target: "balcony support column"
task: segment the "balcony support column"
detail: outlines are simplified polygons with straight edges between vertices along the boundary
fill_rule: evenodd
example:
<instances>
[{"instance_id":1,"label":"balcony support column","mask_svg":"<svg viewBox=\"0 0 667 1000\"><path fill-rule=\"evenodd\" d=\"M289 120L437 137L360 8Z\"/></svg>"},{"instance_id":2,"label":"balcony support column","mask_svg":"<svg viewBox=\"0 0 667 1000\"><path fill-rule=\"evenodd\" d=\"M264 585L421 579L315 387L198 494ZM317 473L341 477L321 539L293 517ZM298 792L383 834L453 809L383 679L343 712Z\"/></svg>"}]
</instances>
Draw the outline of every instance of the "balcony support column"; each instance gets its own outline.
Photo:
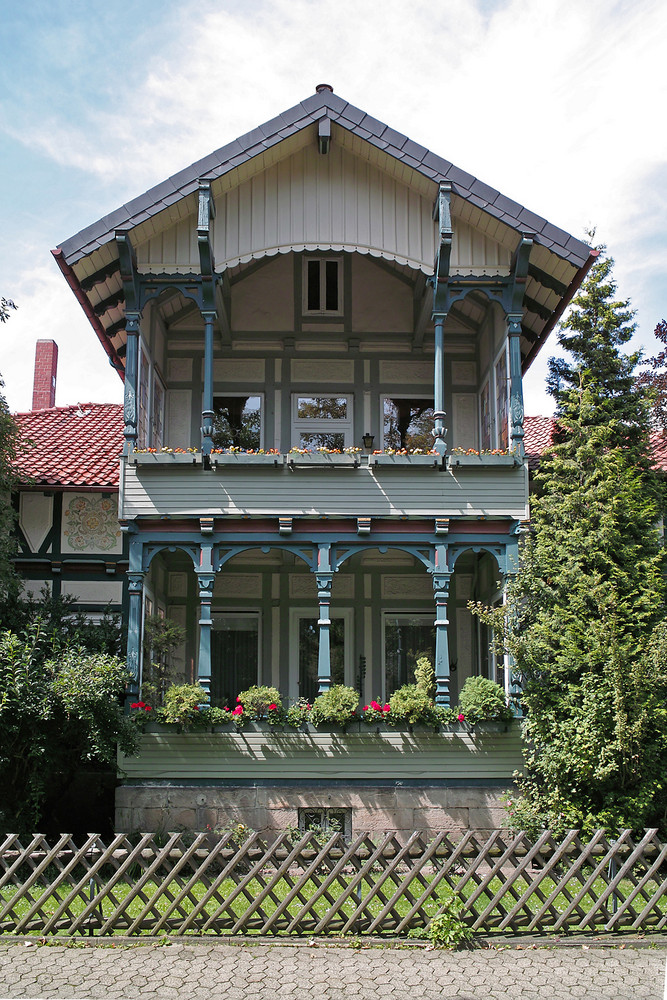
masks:
<instances>
[{"instance_id":1,"label":"balcony support column","mask_svg":"<svg viewBox=\"0 0 667 1000\"><path fill-rule=\"evenodd\" d=\"M214 368L214 336L213 327L216 313L207 311L202 313L204 321L204 361L202 423L201 429L202 455L209 456L213 447L213 421L214 417L213 400Z\"/></svg>"},{"instance_id":2,"label":"balcony support column","mask_svg":"<svg viewBox=\"0 0 667 1000\"><path fill-rule=\"evenodd\" d=\"M522 383L522 373L520 339L521 335L522 314L508 314L507 319L507 324L509 347L510 399L510 446L520 459L524 459L524 405Z\"/></svg>"},{"instance_id":3,"label":"balcony support column","mask_svg":"<svg viewBox=\"0 0 667 1000\"><path fill-rule=\"evenodd\" d=\"M127 339L124 390L124 455L130 455L137 446L138 406L138 357L139 323L140 317L139 313L127 313L125 323ZM141 446L146 446L144 441Z\"/></svg>"},{"instance_id":4,"label":"balcony support column","mask_svg":"<svg viewBox=\"0 0 667 1000\"><path fill-rule=\"evenodd\" d=\"M131 679L128 684L127 695L127 700L134 700L138 697L141 683L140 671L143 616L143 589L145 574L143 570L143 545L139 538L131 537L129 551L128 586L129 598L126 667Z\"/></svg>"},{"instance_id":5,"label":"balcony support column","mask_svg":"<svg viewBox=\"0 0 667 1000\"><path fill-rule=\"evenodd\" d=\"M445 431L444 420L445 416L444 403L444 386L445 382L444 367L444 336L443 329L445 318L445 314L438 314L434 316L435 332L434 386L434 427L433 431L435 451L443 457L446 453Z\"/></svg>"},{"instance_id":6,"label":"balcony support column","mask_svg":"<svg viewBox=\"0 0 667 1000\"><path fill-rule=\"evenodd\" d=\"M318 694L322 694L331 688L330 624L330 608L333 574L331 566L331 555L329 543L318 544L316 575L319 609L318 626L319 632L318 655Z\"/></svg>"},{"instance_id":7,"label":"balcony support column","mask_svg":"<svg viewBox=\"0 0 667 1000\"><path fill-rule=\"evenodd\" d=\"M450 707L450 673L448 631L447 606L451 576L447 566L447 546L438 543L434 548L434 567L432 574L436 613L434 624L436 635L435 663L434 667L436 686L436 704Z\"/></svg>"},{"instance_id":8,"label":"balcony support column","mask_svg":"<svg viewBox=\"0 0 667 1000\"><path fill-rule=\"evenodd\" d=\"M200 548L200 567L196 573L200 606L199 629L199 642L197 672L197 679L199 684L210 697L211 675L211 639L212 625L211 610L215 577L212 561L212 544L202 544Z\"/></svg>"}]
</instances>

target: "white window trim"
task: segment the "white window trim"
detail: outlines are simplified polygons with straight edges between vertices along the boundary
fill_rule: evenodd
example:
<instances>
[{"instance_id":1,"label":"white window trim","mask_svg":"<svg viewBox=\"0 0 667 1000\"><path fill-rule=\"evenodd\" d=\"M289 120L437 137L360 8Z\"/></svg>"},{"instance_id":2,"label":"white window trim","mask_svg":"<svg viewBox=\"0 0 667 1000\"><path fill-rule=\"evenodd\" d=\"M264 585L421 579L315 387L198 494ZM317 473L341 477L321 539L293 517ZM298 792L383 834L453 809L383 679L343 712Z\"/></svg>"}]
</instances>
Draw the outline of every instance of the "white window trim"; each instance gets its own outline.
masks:
<instances>
[{"instance_id":1,"label":"white window trim","mask_svg":"<svg viewBox=\"0 0 667 1000\"><path fill-rule=\"evenodd\" d=\"M344 309L343 274L343 257L335 256L307 256L303 258L302 271L302 315L307 316L342 316ZM312 261L317 261L324 265L329 261L336 262L338 269L338 308L334 310L323 308L313 310L308 308L308 264ZM326 266L320 266L320 303L326 302Z\"/></svg>"},{"instance_id":2,"label":"white window trim","mask_svg":"<svg viewBox=\"0 0 667 1000\"><path fill-rule=\"evenodd\" d=\"M291 435L292 447L300 447L300 433L344 433L344 447L352 447L354 443L353 438L353 394L346 392L332 392L304 391L292 393L292 406ZM347 403L347 411L348 415L346 419L326 419L302 418L298 416L298 399L303 397L322 398L345 398Z\"/></svg>"},{"instance_id":3,"label":"white window trim","mask_svg":"<svg viewBox=\"0 0 667 1000\"><path fill-rule=\"evenodd\" d=\"M434 626L436 614L435 603L433 609L408 611L403 608L399 610L382 609L382 652L381 671L382 703L384 704L387 699L386 686L386 621L388 617L393 618L421 618L426 620L420 624L428 624L430 628Z\"/></svg>"},{"instance_id":4,"label":"white window trim","mask_svg":"<svg viewBox=\"0 0 667 1000\"><path fill-rule=\"evenodd\" d=\"M232 391L220 390L214 390L214 407L215 405L215 400L226 397L239 398L246 398L256 397L260 399L260 442L259 447L264 449L265 407L265 392L248 390L244 392L236 390Z\"/></svg>"},{"instance_id":5,"label":"white window trim","mask_svg":"<svg viewBox=\"0 0 667 1000\"><path fill-rule=\"evenodd\" d=\"M159 448L165 445L166 395L167 397L167 387L158 367L154 364L152 383L150 387L151 408L150 417L150 446ZM162 432L160 441L155 441L155 423L154 419L155 387L157 383L161 389L162 394L161 409L161 428Z\"/></svg>"},{"instance_id":6,"label":"white window trim","mask_svg":"<svg viewBox=\"0 0 667 1000\"><path fill-rule=\"evenodd\" d=\"M289 609L289 647L290 653L289 662L294 667L290 671L288 682L288 694L290 701L295 701L300 697L299 686L299 621L304 618L313 619L318 619L319 615L318 604ZM344 619L344 683L348 686L354 686L352 654L354 646L352 633L354 620L354 608L343 608L339 610L330 611L329 619Z\"/></svg>"}]
</instances>

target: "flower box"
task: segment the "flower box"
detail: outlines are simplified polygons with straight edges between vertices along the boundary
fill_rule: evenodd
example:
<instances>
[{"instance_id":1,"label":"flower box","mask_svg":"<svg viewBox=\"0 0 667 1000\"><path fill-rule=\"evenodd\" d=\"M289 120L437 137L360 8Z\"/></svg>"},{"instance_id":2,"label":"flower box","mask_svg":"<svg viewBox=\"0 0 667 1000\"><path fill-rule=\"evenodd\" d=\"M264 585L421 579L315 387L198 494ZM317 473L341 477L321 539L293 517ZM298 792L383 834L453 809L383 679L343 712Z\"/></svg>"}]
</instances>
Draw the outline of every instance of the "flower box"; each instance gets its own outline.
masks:
<instances>
[{"instance_id":1,"label":"flower box","mask_svg":"<svg viewBox=\"0 0 667 1000\"><path fill-rule=\"evenodd\" d=\"M443 467L443 458L438 454L379 454L370 456L370 465L386 468L398 468L408 466L415 466L437 468Z\"/></svg>"},{"instance_id":2,"label":"flower box","mask_svg":"<svg viewBox=\"0 0 667 1000\"><path fill-rule=\"evenodd\" d=\"M360 456L355 454L320 452L290 452L287 456L287 460L288 464L294 467L309 467L313 466L322 467L345 467L354 468L360 466Z\"/></svg>"},{"instance_id":3,"label":"flower box","mask_svg":"<svg viewBox=\"0 0 667 1000\"><path fill-rule=\"evenodd\" d=\"M447 460L447 465L449 469L458 468L478 468L501 467L505 468L512 467L519 467L523 464L515 453L501 454L482 454L450 453Z\"/></svg>"},{"instance_id":4,"label":"flower box","mask_svg":"<svg viewBox=\"0 0 667 1000\"><path fill-rule=\"evenodd\" d=\"M201 452L135 452L130 455L130 463L144 466L167 465L201 465L202 459Z\"/></svg>"},{"instance_id":5,"label":"flower box","mask_svg":"<svg viewBox=\"0 0 667 1000\"><path fill-rule=\"evenodd\" d=\"M211 454L211 463L214 468L222 467L227 468L237 466L282 466L284 461L283 455L279 454L255 453L235 453Z\"/></svg>"}]
</instances>

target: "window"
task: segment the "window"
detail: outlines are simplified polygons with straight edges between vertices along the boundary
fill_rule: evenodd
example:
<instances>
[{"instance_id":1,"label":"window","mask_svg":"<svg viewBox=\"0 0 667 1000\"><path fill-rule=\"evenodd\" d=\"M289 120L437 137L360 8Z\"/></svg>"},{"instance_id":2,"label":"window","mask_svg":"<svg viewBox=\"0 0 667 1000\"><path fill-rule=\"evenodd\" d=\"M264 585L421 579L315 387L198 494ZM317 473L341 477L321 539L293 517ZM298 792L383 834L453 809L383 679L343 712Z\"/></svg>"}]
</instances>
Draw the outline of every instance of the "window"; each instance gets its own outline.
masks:
<instances>
[{"instance_id":1,"label":"window","mask_svg":"<svg viewBox=\"0 0 667 1000\"><path fill-rule=\"evenodd\" d=\"M316 833L322 832L331 835L340 832L346 840L351 839L352 827L352 809L345 808L313 807L315 808L299 808L298 813L299 830L303 832L312 831Z\"/></svg>"},{"instance_id":2,"label":"window","mask_svg":"<svg viewBox=\"0 0 667 1000\"><path fill-rule=\"evenodd\" d=\"M149 407L150 399L149 395L150 367L148 357L140 348L139 371L138 415L137 438L137 447L144 448L149 446L148 434L149 422Z\"/></svg>"},{"instance_id":3,"label":"window","mask_svg":"<svg viewBox=\"0 0 667 1000\"><path fill-rule=\"evenodd\" d=\"M432 432L434 425L434 403L432 398L384 397L383 402L383 443L385 449L422 449L429 452L434 446L434 438Z\"/></svg>"},{"instance_id":4,"label":"window","mask_svg":"<svg viewBox=\"0 0 667 1000\"><path fill-rule=\"evenodd\" d=\"M492 428L491 415L490 392L490 380L487 380L482 389L480 397L481 419L481 446L482 450L490 450L492 447Z\"/></svg>"},{"instance_id":5,"label":"window","mask_svg":"<svg viewBox=\"0 0 667 1000\"><path fill-rule=\"evenodd\" d=\"M329 395L317 396L295 395L293 399L293 446L315 450L319 448L334 450L341 450L352 445L352 405L350 396L342 395Z\"/></svg>"},{"instance_id":6,"label":"window","mask_svg":"<svg viewBox=\"0 0 667 1000\"><path fill-rule=\"evenodd\" d=\"M233 707L237 696L240 692L258 683L259 667L259 613L235 613L213 614L213 621L211 655L211 701L212 705Z\"/></svg>"},{"instance_id":7,"label":"window","mask_svg":"<svg viewBox=\"0 0 667 1000\"><path fill-rule=\"evenodd\" d=\"M306 258L304 262L303 281L303 314L342 314L342 260L338 258Z\"/></svg>"},{"instance_id":8,"label":"window","mask_svg":"<svg viewBox=\"0 0 667 1000\"><path fill-rule=\"evenodd\" d=\"M407 614L399 614L387 613L384 619L384 643L385 683L384 698L388 699L395 690L407 683L415 683L414 669L418 659L423 656L428 657L434 666L435 660L435 629L433 615ZM406 591L410 585L406 578Z\"/></svg>"},{"instance_id":9,"label":"window","mask_svg":"<svg viewBox=\"0 0 667 1000\"><path fill-rule=\"evenodd\" d=\"M505 450L508 446L508 394L507 363L505 349L503 351L496 362L495 369L497 430L498 438L497 447Z\"/></svg>"},{"instance_id":10,"label":"window","mask_svg":"<svg viewBox=\"0 0 667 1000\"><path fill-rule=\"evenodd\" d=\"M312 610L291 608L290 613L290 662L295 664L295 669L291 670L289 694L292 699L303 697L312 703L318 693L318 669L319 635L318 614ZM332 684L352 684L352 609L345 608L330 613L329 640Z\"/></svg>"},{"instance_id":11,"label":"window","mask_svg":"<svg viewBox=\"0 0 667 1000\"><path fill-rule=\"evenodd\" d=\"M152 435L151 444L153 448L160 449L163 443L164 409L165 389L164 385L156 370L154 374L153 395L152 416L151 420L152 428Z\"/></svg>"},{"instance_id":12,"label":"window","mask_svg":"<svg viewBox=\"0 0 667 1000\"><path fill-rule=\"evenodd\" d=\"M258 395L230 395L214 397L214 421L213 440L215 448L241 448L247 450L256 450L262 447L262 398Z\"/></svg>"}]
</instances>

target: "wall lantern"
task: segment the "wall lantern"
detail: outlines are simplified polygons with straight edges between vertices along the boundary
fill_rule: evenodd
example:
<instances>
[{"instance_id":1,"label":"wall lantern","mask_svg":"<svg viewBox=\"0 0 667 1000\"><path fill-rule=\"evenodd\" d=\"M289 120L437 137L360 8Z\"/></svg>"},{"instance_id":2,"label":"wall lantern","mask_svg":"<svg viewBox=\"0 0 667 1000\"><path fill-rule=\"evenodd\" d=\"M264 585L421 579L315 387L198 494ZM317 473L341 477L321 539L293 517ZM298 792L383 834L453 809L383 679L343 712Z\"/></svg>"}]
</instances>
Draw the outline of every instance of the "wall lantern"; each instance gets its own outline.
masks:
<instances>
[{"instance_id":1,"label":"wall lantern","mask_svg":"<svg viewBox=\"0 0 667 1000\"><path fill-rule=\"evenodd\" d=\"M368 452L372 452L373 448L374 440L374 435L370 433L365 433L362 438L363 442L364 449Z\"/></svg>"}]
</instances>

